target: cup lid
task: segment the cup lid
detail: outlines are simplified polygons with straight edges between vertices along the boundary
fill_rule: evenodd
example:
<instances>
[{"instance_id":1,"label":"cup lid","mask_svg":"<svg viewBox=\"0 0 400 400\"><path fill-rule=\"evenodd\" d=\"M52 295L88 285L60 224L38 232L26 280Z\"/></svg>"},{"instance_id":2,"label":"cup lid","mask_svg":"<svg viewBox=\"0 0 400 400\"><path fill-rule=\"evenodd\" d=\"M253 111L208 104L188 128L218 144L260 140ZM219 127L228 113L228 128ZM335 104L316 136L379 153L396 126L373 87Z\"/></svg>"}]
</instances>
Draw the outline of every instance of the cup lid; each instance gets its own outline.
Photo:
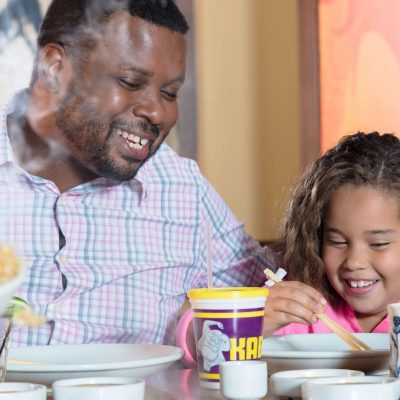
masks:
<instances>
[{"instance_id":1,"label":"cup lid","mask_svg":"<svg viewBox=\"0 0 400 400\"><path fill-rule=\"evenodd\" d=\"M191 289L186 293L190 299L211 299L215 298L224 299L240 298L259 297L266 297L268 294L268 289L264 287L221 287L217 288L199 288Z\"/></svg>"}]
</instances>

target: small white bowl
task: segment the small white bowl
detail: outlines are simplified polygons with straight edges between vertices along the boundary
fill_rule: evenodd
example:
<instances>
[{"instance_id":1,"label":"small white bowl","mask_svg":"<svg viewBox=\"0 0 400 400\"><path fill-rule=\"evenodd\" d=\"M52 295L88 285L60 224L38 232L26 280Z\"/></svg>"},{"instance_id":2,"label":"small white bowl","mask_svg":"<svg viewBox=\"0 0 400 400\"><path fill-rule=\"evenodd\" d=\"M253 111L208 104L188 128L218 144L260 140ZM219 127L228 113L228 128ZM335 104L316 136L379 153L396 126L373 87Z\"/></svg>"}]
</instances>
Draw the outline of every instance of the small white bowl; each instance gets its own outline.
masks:
<instances>
[{"instance_id":1,"label":"small white bowl","mask_svg":"<svg viewBox=\"0 0 400 400\"><path fill-rule=\"evenodd\" d=\"M93 400L106 399L129 400L143 400L144 396L145 380L140 378L126 377L87 377L89 378L68 379L56 381L52 384L53 400Z\"/></svg>"},{"instance_id":2,"label":"small white bowl","mask_svg":"<svg viewBox=\"0 0 400 400\"><path fill-rule=\"evenodd\" d=\"M4 382L0 384L0 400L46 400L47 393L46 390L46 386L37 384L16 382Z\"/></svg>"},{"instance_id":3,"label":"small white bowl","mask_svg":"<svg viewBox=\"0 0 400 400\"><path fill-rule=\"evenodd\" d=\"M379 399L390 400L398 400L400 396L400 380L392 377L374 376L357 376L353 377L320 378L302 384L302 400L335 400L342 399L363 400L375 400Z\"/></svg>"},{"instance_id":4,"label":"small white bowl","mask_svg":"<svg viewBox=\"0 0 400 400\"><path fill-rule=\"evenodd\" d=\"M363 376L365 372L345 369L304 369L302 370L293 370L277 372L271 375L271 389L274 395L295 398L301 398L301 385L306 382L313 379L333 377L340 377Z\"/></svg>"}]
</instances>

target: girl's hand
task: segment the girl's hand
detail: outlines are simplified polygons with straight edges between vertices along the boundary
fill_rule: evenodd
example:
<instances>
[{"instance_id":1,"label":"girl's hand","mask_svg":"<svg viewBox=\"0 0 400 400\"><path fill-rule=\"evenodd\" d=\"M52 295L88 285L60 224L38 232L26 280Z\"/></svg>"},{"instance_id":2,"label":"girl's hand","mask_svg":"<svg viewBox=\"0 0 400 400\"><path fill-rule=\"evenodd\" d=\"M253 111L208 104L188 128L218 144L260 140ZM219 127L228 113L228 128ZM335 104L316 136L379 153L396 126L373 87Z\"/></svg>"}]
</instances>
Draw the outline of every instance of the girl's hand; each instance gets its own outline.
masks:
<instances>
[{"instance_id":1,"label":"girl's hand","mask_svg":"<svg viewBox=\"0 0 400 400\"><path fill-rule=\"evenodd\" d=\"M264 337L271 336L277 330L291 323L313 324L318 321L314 313L322 313L326 311L327 302L319 292L310 286L297 281L282 281L270 287L265 309L264 330Z\"/></svg>"}]
</instances>

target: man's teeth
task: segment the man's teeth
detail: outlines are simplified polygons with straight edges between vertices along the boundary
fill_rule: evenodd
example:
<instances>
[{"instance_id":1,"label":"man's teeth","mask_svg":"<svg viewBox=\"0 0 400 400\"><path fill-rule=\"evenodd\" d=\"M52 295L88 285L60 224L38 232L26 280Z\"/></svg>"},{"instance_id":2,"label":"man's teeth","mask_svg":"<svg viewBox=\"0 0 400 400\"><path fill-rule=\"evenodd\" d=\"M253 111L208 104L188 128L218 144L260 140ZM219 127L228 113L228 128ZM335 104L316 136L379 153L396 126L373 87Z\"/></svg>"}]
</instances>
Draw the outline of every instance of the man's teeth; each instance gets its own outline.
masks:
<instances>
[{"instance_id":1,"label":"man's teeth","mask_svg":"<svg viewBox=\"0 0 400 400\"><path fill-rule=\"evenodd\" d=\"M140 138L140 137L136 135L130 134L127 132L120 129L117 129L117 133L123 138L128 141L129 147L137 149L141 149L147 144L149 140L144 138Z\"/></svg>"},{"instance_id":2,"label":"man's teeth","mask_svg":"<svg viewBox=\"0 0 400 400\"><path fill-rule=\"evenodd\" d=\"M375 283L377 281L375 280L367 280L369 281L363 280L359 280L361 281L349 281L349 283L352 288L361 287L366 287L371 285Z\"/></svg>"}]
</instances>

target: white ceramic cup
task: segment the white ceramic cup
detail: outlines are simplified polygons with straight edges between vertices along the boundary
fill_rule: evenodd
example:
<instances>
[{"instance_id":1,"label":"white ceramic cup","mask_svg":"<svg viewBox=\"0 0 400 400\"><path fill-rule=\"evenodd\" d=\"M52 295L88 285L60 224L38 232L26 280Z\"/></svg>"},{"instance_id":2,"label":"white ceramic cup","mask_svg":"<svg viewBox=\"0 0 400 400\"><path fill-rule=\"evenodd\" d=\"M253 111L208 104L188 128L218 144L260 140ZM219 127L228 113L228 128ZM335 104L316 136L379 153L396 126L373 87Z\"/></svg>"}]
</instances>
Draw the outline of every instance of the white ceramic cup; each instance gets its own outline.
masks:
<instances>
[{"instance_id":1,"label":"white ceramic cup","mask_svg":"<svg viewBox=\"0 0 400 400\"><path fill-rule=\"evenodd\" d=\"M47 393L46 392L46 386L37 384L17 382L4 382L0 384L0 400L46 400Z\"/></svg>"},{"instance_id":2,"label":"white ceramic cup","mask_svg":"<svg viewBox=\"0 0 400 400\"><path fill-rule=\"evenodd\" d=\"M379 399L390 400L398 400L400 396L400 382L397 378L380 376L356 376L352 377L343 377L315 379L307 382L302 385L302 400L337 400L341 399L362 400L375 400Z\"/></svg>"},{"instance_id":3,"label":"white ceramic cup","mask_svg":"<svg viewBox=\"0 0 400 400\"><path fill-rule=\"evenodd\" d=\"M87 378L67 379L54 382L52 386L53 396L53 400L101 400L105 399L126 400L144 400L145 381L143 379L130 377L89 377Z\"/></svg>"},{"instance_id":4,"label":"white ceramic cup","mask_svg":"<svg viewBox=\"0 0 400 400\"><path fill-rule=\"evenodd\" d=\"M390 350L389 367L390 371L390 375L394 377L399 377L400 369L400 353L399 349L400 343L400 303L392 303L387 306L389 323Z\"/></svg>"},{"instance_id":5,"label":"white ceramic cup","mask_svg":"<svg viewBox=\"0 0 400 400\"><path fill-rule=\"evenodd\" d=\"M226 398L236 400L243 400L258 399L264 397L267 393L267 382L268 378L267 371L267 365L265 361L259 360L251 360L247 361L230 361L224 362L219 365L220 370L221 388L220 387L221 392Z\"/></svg>"}]
</instances>

